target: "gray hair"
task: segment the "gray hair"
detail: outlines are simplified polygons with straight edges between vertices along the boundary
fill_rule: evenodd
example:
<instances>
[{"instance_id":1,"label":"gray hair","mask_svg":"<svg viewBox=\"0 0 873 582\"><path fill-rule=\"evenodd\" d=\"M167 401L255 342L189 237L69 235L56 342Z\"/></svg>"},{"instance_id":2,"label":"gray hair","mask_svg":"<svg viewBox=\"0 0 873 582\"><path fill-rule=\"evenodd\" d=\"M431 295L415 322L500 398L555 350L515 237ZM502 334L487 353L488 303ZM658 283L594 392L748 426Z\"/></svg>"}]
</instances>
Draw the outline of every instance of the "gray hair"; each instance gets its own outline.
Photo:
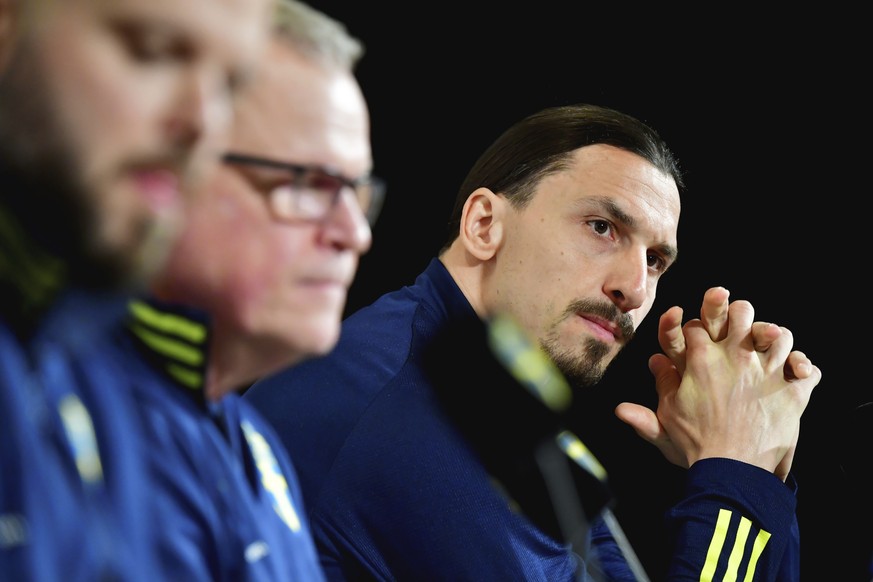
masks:
<instances>
[{"instance_id":1,"label":"gray hair","mask_svg":"<svg viewBox=\"0 0 873 582\"><path fill-rule=\"evenodd\" d=\"M272 23L273 32L310 58L314 59L327 66L338 67L352 71L364 54L364 44L357 38L351 35L344 24L322 12L298 0L277 0Z\"/></svg>"}]
</instances>

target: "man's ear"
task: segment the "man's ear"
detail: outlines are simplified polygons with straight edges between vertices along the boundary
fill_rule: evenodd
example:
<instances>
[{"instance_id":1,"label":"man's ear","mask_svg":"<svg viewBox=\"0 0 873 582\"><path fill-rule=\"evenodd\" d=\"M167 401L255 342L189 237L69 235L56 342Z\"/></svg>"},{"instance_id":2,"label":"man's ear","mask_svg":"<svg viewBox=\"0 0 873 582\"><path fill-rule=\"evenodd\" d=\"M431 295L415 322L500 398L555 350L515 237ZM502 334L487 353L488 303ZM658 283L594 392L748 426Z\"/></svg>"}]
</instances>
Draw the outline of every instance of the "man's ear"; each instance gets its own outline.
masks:
<instances>
[{"instance_id":1,"label":"man's ear","mask_svg":"<svg viewBox=\"0 0 873 582\"><path fill-rule=\"evenodd\" d=\"M504 226L501 218L506 200L485 187L476 189L467 199L462 212L459 236L467 252L482 261L490 260L496 253L502 240Z\"/></svg>"}]
</instances>

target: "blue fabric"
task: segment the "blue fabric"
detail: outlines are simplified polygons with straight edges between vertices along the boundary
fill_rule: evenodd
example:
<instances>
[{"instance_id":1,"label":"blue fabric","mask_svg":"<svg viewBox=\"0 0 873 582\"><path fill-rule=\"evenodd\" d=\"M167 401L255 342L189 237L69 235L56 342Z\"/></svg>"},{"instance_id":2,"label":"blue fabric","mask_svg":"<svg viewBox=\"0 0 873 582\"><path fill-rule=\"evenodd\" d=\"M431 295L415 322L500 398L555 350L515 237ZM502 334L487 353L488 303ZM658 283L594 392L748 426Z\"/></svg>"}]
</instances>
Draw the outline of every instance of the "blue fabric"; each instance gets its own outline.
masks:
<instances>
[{"instance_id":1,"label":"blue fabric","mask_svg":"<svg viewBox=\"0 0 873 582\"><path fill-rule=\"evenodd\" d=\"M442 264L435 258L413 284L388 294L349 317L343 326L340 342L331 354L258 381L243 395L274 424L297 467L320 557L330 580L536 580L549 581L586 579L579 571L579 560L567 546L545 535L519 514L491 481L480 462L443 411L421 366L429 341L451 321L472 316L473 310ZM737 461L715 460L697 463L688 474L688 493L667 517L668 530L676 547L670 580L700 580L720 510L729 512L729 533L716 572L722 575L741 515L750 520L748 543L741 555L738 579L743 580L751 543L762 529L772 534L760 555L753 580L793 580L799 560L794 491L771 474ZM589 534L607 580L633 580L608 530L596 519ZM456 362L449 358L443 364L450 369Z\"/></svg>"},{"instance_id":2,"label":"blue fabric","mask_svg":"<svg viewBox=\"0 0 873 582\"><path fill-rule=\"evenodd\" d=\"M800 544L798 523L796 517L796 484L791 477L786 484L763 469L734 460L714 458L698 461L689 469L685 497L667 513L668 533L676 549L669 571L669 580L699 580L709 552L718 547L711 557L712 580L723 580L733 571L736 580L745 580L756 540L766 543L754 567L754 582L775 580L788 582L799 581ZM733 566L728 562L731 558L738 561Z\"/></svg>"},{"instance_id":3,"label":"blue fabric","mask_svg":"<svg viewBox=\"0 0 873 582\"><path fill-rule=\"evenodd\" d=\"M470 306L444 268L436 259L412 286L388 295L345 320L338 347L327 357L309 361L256 383L242 397L255 405L275 425L298 470L320 556L329 580L585 580L576 557L567 545L544 534L514 509L511 500L503 496L438 401L420 361L432 337L450 320L475 316Z\"/></svg>"},{"instance_id":4,"label":"blue fabric","mask_svg":"<svg viewBox=\"0 0 873 582\"><path fill-rule=\"evenodd\" d=\"M127 335L119 343L126 366L138 380L135 391L149 437L149 458L158 480L153 494L159 501L158 513L162 535L160 549L165 572L164 580L248 582L324 581L306 519L296 475L284 447L272 428L250 404L241 400L238 394L227 394L218 403L208 403L200 386L183 386L164 373L158 363L166 363L166 359L148 357L147 349ZM203 360L197 367L205 373L209 335L202 338ZM179 310L173 313L189 320L194 312ZM167 306L161 305L161 313L171 313Z\"/></svg>"},{"instance_id":5,"label":"blue fabric","mask_svg":"<svg viewBox=\"0 0 873 582\"><path fill-rule=\"evenodd\" d=\"M34 320L34 328L14 333L4 320L0 325L0 528L0 580L35 581L155 580L154 523L150 500L150 480L145 468L141 427L131 396L129 377L115 362L115 350L107 342L109 325L118 317L122 303L111 298L71 291L56 300L44 317ZM17 308L7 304L0 309Z\"/></svg>"}]
</instances>

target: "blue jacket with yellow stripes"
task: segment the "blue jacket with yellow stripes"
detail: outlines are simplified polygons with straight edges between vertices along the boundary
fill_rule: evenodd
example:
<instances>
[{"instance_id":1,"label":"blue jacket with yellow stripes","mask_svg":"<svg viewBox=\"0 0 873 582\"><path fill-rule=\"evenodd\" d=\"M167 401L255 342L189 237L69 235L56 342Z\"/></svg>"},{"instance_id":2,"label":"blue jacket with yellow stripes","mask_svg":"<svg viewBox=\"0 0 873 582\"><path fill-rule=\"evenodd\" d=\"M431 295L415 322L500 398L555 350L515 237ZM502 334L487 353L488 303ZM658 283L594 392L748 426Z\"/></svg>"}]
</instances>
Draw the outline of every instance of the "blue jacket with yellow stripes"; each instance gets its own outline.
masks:
<instances>
[{"instance_id":1,"label":"blue jacket with yellow stripes","mask_svg":"<svg viewBox=\"0 0 873 582\"><path fill-rule=\"evenodd\" d=\"M246 582L323 581L306 519L296 475L285 449L271 427L251 405L232 392L216 402L206 400L203 388L209 360L209 318L195 310L149 300L130 302L128 322L118 340L124 363L139 380L134 389L149 439L148 456L157 480L152 495L159 501L157 511L161 529L160 552L166 580Z\"/></svg>"},{"instance_id":2,"label":"blue jacket with yellow stripes","mask_svg":"<svg viewBox=\"0 0 873 582\"><path fill-rule=\"evenodd\" d=\"M315 541L329 580L528 580L638 580L628 567L627 558L601 520L592 519L585 563L580 565L580 545L549 535L501 484L448 409L425 362L436 336L453 321L476 315L445 267L435 258L411 285L385 295L345 320L338 346L325 357L303 363L255 383L243 396L272 421L294 460L308 506ZM799 544L794 490L772 474L737 461L714 459L697 463L687 473L687 492L666 517L673 552L669 580L746 580L750 582L797 580ZM520 443L519 433L531 428L520 422L497 430L494 421L504 412L498 400L489 414L479 415L481 435L498 456L500 441ZM484 388L468 366L459 365L467 356L449 351L435 364L448 372L443 376L455 379L460 396ZM523 457L510 452L494 466L512 472L512 460ZM524 483L514 490L524 494Z\"/></svg>"}]
</instances>

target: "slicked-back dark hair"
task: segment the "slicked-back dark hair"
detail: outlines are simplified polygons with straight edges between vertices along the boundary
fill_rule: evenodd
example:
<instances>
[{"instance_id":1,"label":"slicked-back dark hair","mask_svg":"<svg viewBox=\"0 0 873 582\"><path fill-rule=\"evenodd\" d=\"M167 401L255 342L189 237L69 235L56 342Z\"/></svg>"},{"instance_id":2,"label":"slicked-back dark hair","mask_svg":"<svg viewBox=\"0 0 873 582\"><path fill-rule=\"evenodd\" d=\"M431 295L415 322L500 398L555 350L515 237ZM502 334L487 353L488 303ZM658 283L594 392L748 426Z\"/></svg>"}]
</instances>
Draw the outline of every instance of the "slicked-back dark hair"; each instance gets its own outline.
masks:
<instances>
[{"instance_id":1,"label":"slicked-back dark hair","mask_svg":"<svg viewBox=\"0 0 873 582\"><path fill-rule=\"evenodd\" d=\"M645 123L629 115L610 108L589 104L575 104L544 109L521 120L501 134L479 158L468 173L459 190L448 226L448 238L441 252L445 251L458 236L462 211L468 196L479 187L485 187L506 197L514 207L521 208L529 203L540 180L549 175L567 169L574 151L582 147L597 144L611 145L639 155L674 180L680 192L684 189L684 181L677 159L657 132Z\"/></svg>"}]
</instances>

